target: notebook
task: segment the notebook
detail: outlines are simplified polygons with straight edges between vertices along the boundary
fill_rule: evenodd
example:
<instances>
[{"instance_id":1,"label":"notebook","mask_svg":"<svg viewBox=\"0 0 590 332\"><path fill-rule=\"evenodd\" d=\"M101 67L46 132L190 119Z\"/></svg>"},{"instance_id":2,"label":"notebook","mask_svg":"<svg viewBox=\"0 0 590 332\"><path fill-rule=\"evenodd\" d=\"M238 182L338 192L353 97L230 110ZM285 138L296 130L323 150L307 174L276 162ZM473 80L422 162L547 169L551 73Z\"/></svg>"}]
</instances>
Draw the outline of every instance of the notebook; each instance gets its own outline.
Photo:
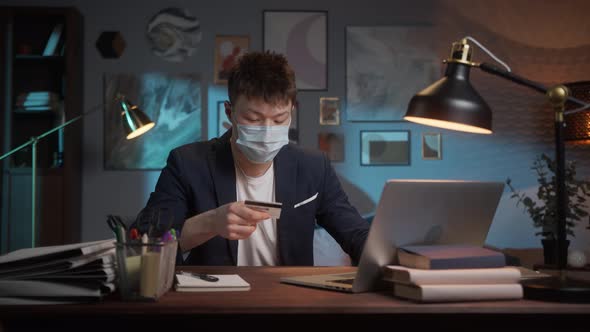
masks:
<instances>
[{"instance_id":1,"label":"notebook","mask_svg":"<svg viewBox=\"0 0 590 332\"><path fill-rule=\"evenodd\" d=\"M207 275L217 279L217 281L208 281L198 277L185 274L176 274L176 279L175 290L181 292L198 292L221 291L246 291L250 290L250 284L238 275L236 274L212 275Z\"/></svg>"},{"instance_id":2,"label":"notebook","mask_svg":"<svg viewBox=\"0 0 590 332\"><path fill-rule=\"evenodd\" d=\"M483 246L493 219L504 188L504 182L459 181L451 180L388 180L384 186L362 255L356 272L341 274L324 274L290 277L281 277L281 282L285 283L355 293L379 289L381 283L383 266L397 263L397 248L404 245L433 244L467 244Z\"/></svg>"}]
</instances>

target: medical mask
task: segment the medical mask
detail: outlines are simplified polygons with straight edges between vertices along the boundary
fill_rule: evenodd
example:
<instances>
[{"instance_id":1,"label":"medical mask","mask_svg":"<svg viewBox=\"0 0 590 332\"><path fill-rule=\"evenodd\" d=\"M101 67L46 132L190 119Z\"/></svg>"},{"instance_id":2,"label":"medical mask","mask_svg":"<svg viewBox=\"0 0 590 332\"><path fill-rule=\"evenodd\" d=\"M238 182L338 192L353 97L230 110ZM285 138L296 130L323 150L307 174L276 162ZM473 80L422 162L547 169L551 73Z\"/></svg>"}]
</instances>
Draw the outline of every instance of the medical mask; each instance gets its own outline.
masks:
<instances>
[{"instance_id":1,"label":"medical mask","mask_svg":"<svg viewBox=\"0 0 590 332\"><path fill-rule=\"evenodd\" d=\"M238 136L236 143L237 145L247 158L249 160L254 163L266 163L274 159L282 147L289 143L289 139L288 135L289 131L289 124L285 125L269 126L245 125L237 124Z\"/></svg>"}]
</instances>

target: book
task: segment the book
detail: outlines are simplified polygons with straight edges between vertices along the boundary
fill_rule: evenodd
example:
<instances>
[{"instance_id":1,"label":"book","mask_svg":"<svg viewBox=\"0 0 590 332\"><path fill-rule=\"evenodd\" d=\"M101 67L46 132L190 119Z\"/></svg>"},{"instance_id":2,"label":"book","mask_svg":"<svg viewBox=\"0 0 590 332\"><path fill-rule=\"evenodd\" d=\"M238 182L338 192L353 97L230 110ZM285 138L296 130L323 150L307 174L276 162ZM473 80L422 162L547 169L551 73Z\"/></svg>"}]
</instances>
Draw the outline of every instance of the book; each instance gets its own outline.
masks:
<instances>
[{"instance_id":1,"label":"book","mask_svg":"<svg viewBox=\"0 0 590 332\"><path fill-rule=\"evenodd\" d=\"M181 292L198 292L221 291L246 291L250 290L250 284L238 275L237 274L215 275L211 275L211 276L219 279L216 281L207 281L197 277L185 274L176 274L177 282L175 286L175 290Z\"/></svg>"},{"instance_id":2,"label":"book","mask_svg":"<svg viewBox=\"0 0 590 332\"><path fill-rule=\"evenodd\" d=\"M409 285L396 283L394 286L394 296L419 302L446 302L469 301L500 300L515 300L522 299L523 295L522 285L518 283L510 284L467 284L445 285Z\"/></svg>"},{"instance_id":3,"label":"book","mask_svg":"<svg viewBox=\"0 0 590 332\"><path fill-rule=\"evenodd\" d=\"M100 300L104 295L114 292L117 279L115 256L114 239L65 245L32 248L16 250L0 257L0 303L11 304L46 304L95 301Z\"/></svg>"},{"instance_id":4,"label":"book","mask_svg":"<svg viewBox=\"0 0 590 332\"><path fill-rule=\"evenodd\" d=\"M106 240L66 245L31 248L22 249L11 252L0 257L0 273L12 272L20 270L28 270L34 267L42 267L48 265L54 265L63 263L68 265L68 267L75 267L75 261L83 261L92 258L97 259L93 254L113 249L115 245L114 240Z\"/></svg>"},{"instance_id":5,"label":"book","mask_svg":"<svg viewBox=\"0 0 590 332\"><path fill-rule=\"evenodd\" d=\"M506 266L506 261L503 253L482 247L471 245L419 245L417 246L406 246L399 248L397 256L400 265L412 268L427 269L459 269L482 268L494 268Z\"/></svg>"},{"instance_id":6,"label":"book","mask_svg":"<svg viewBox=\"0 0 590 332\"><path fill-rule=\"evenodd\" d=\"M456 284L511 284L518 283L521 278L521 272L518 268L512 267L490 268L464 269L453 269L433 270L417 269L394 265L389 265L384 268L384 280L399 283L421 285L433 285L437 284L441 285Z\"/></svg>"},{"instance_id":7,"label":"book","mask_svg":"<svg viewBox=\"0 0 590 332\"><path fill-rule=\"evenodd\" d=\"M98 298L108 290L103 288L103 282L80 282L70 281L66 283L60 282L41 280L0 280L0 294L4 297L30 297L41 298L46 297L59 298L63 298L67 297L72 298L80 297L87 298ZM104 285L107 289L110 286Z\"/></svg>"},{"instance_id":8,"label":"book","mask_svg":"<svg viewBox=\"0 0 590 332\"><path fill-rule=\"evenodd\" d=\"M63 24L60 23L55 25L49 37L46 45L42 55L45 56L50 56L58 54L56 52L59 44L62 37Z\"/></svg>"}]
</instances>

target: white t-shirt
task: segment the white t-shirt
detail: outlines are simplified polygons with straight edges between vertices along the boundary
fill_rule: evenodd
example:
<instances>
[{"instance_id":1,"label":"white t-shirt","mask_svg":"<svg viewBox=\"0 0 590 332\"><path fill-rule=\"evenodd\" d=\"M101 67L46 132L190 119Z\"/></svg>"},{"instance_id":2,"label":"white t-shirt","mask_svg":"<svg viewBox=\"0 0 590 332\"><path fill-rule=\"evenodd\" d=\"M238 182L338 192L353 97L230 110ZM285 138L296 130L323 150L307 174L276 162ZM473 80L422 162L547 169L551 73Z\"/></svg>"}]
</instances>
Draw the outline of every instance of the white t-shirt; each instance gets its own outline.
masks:
<instances>
[{"instance_id":1,"label":"white t-shirt","mask_svg":"<svg viewBox=\"0 0 590 332\"><path fill-rule=\"evenodd\" d=\"M238 240L238 266L274 266L279 265L277 250L277 221L273 219L267 219L257 224L257 228L248 239ZM266 173L259 177L250 177L244 174L242 170L236 166L236 188L238 201L251 200L270 202L275 202L274 164L269 167Z\"/></svg>"}]
</instances>

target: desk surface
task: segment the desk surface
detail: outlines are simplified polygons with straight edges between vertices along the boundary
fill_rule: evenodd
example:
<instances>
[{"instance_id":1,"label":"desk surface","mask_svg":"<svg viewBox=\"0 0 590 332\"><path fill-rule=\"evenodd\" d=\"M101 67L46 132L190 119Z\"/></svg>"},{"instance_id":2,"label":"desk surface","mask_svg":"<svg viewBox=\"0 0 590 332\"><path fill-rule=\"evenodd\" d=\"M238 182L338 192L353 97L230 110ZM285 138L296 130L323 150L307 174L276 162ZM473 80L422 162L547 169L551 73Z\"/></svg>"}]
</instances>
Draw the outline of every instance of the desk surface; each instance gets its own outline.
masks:
<instances>
[{"instance_id":1,"label":"desk surface","mask_svg":"<svg viewBox=\"0 0 590 332\"><path fill-rule=\"evenodd\" d=\"M118 315L123 313L127 316L142 315L159 316L170 315L179 316L214 315L325 314L331 315L354 314L389 314L393 315L416 314L462 314L509 315L556 314L575 315L583 314L590 318L590 304L566 304L525 300L515 301L495 301L436 304L420 304L397 299L387 292L351 294L279 283L279 277L313 274L351 272L356 268L349 267L183 267L183 270L194 271L216 274L225 274L237 273L251 284L251 291L229 292L176 292L172 290L153 303L121 302L114 296L99 303L89 304L38 306L0 306L0 319L27 317L33 314L37 317L84 317Z\"/></svg>"}]
</instances>

